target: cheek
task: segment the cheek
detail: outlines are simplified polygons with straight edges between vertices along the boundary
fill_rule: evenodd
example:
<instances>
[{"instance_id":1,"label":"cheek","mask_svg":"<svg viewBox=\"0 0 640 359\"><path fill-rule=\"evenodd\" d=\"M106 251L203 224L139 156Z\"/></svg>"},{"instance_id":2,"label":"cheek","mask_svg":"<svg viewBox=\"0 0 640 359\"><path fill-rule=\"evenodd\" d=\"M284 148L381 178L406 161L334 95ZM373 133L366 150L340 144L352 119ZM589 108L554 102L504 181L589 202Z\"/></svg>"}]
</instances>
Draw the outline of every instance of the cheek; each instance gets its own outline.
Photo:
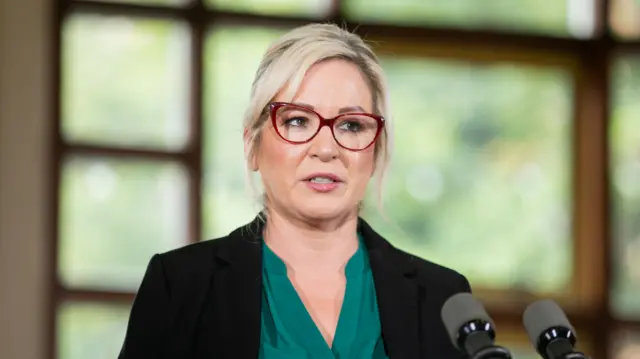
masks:
<instances>
[{"instance_id":1,"label":"cheek","mask_svg":"<svg viewBox=\"0 0 640 359\"><path fill-rule=\"evenodd\" d=\"M288 182L295 179L297 167L304 155L304 145L291 145L278 140L269 135L264 140L260 149L258 165L262 176L265 182L272 185L278 183Z\"/></svg>"},{"instance_id":2,"label":"cheek","mask_svg":"<svg viewBox=\"0 0 640 359\"><path fill-rule=\"evenodd\" d=\"M354 153L349 157L350 166L348 166L352 169L351 174L354 179L356 179L359 185L366 186L366 185L373 173L374 167L374 160L375 160L373 151L366 150L362 152Z\"/></svg>"}]
</instances>

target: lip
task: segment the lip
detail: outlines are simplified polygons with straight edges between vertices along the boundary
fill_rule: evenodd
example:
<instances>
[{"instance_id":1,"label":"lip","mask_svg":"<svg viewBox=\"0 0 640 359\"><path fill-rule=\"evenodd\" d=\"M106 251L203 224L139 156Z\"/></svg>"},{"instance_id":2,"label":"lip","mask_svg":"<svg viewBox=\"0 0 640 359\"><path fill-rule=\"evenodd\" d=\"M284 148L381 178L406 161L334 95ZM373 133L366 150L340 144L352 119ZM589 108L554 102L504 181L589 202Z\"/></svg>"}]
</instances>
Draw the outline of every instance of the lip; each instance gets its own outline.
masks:
<instances>
[{"instance_id":1,"label":"lip","mask_svg":"<svg viewBox=\"0 0 640 359\"><path fill-rule=\"evenodd\" d=\"M330 173L314 173L304 178L304 181L309 181L313 178L318 177L323 177L328 178L334 181L335 182L343 182L342 178L334 174Z\"/></svg>"},{"instance_id":2,"label":"lip","mask_svg":"<svg viewBox=\"0 0 640 359\"><path fill-rule=\"evenodd\" d=\"M316 183L309 181L304 182L307 186L309 188L316 192L325 193L331 192L335 190L341 186L342 184L341 182L323 183Z\"/></svg>"},{"instance_id":3,"label":"lip","mask_svg":"<svg viewBox=\"0 0 640 359\"><path fill-rule=\"evenodd\" d=\"M306 177L304 180L307 186L311 189L316 192L325 193L331 192L337 189L343 184L343 180L338 176L334 174L330 173L315 173ZM328 178L334 181L330 183L317 183L309 181L315 177L323 177Z\"/></svg>"}]
</instances>

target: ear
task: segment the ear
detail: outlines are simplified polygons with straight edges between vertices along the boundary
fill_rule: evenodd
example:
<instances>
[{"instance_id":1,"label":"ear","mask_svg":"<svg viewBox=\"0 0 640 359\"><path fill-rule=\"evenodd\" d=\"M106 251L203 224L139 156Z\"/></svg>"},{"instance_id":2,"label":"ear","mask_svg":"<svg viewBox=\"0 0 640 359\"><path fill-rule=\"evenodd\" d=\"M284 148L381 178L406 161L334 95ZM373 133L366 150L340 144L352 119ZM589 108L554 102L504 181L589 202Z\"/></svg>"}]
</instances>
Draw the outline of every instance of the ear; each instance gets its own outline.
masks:
<instances>
[{"instance_id":1,"label":"ear","mask_svg":"<svg viewBox=\"0 0 640 359\"><path fill-rule=\"evenodd\" d=\"M258 170L258 166L257 161L255 154L255 149L254 147L253 155L249 153L252 138L251 138L250 134L249 129L245 128L243 133L244 151L245 157L247 161L248 167L254 172Z\"/></svg>"}]
</instances>

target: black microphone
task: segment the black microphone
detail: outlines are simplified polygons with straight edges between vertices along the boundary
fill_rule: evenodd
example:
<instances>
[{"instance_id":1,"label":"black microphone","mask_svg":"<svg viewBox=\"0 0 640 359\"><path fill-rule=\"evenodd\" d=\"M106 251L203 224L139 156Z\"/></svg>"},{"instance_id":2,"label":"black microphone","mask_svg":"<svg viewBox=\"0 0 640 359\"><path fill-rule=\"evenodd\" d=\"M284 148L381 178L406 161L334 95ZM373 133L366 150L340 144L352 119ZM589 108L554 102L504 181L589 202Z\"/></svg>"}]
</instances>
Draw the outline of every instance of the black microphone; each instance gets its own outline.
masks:
<instances>
[{"instance_id":1,"label":"black microphone","mask_svg":"<svg viewBox=\"0 0 640 359\"><path fill-rule=\"evenodd\" d=\"M458 293L449 298L442 307L441 313L441 317L450 339L455 347L465 353L470 359L512 359L511 353L506 349L494 344L495 335L495 326L492 320L487 313L482 304L469 293Z\"/></svg>"},{"instance_id":2,"label":"black microphone","mask_svg":"<svg viewBox=\"0 0 640 359\"><path fill-rule=\"evenodd\" d=\"M553 300L539 300L529 305L526 309L523 315L523 323L532 344L538 353L545 359L584 359L589 358L582 353L574 350L577 339L576 333L562 309Z\"/></svg>"}]
</instances>

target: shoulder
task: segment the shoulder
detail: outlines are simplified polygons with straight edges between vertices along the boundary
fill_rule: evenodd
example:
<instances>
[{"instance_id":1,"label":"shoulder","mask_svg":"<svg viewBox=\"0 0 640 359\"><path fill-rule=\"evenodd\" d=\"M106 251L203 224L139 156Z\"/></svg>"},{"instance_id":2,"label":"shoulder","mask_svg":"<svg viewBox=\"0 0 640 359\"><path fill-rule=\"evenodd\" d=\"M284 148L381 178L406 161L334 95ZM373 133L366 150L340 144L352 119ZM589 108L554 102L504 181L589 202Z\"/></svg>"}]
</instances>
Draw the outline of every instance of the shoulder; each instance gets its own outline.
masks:
<instances>
[{"instance_id":1,"label":"shoulder","mask_svg":"<svg viewBox=\"0 0 640 359\"><path fill-rule=\"evenodd\" d=\"M166 252L156 254L152 260L156 262L162 270L165 277L168 283L181 283L187 281L192 283L196 281L200 278L205 279L221 265L216 259L221 251L230 245L231 237L225 236L186 245Z\"/></svg>"},{"instance_id":2,"label":"shoulder","mask_svg":"<svg viewBox=\"0 0 640 359\"><path fill-rule=\"evenodd\" d=\"M444 292L451 293L456 293L462 291L471 292L469 281L465 276L456 270L417 256L408 252L402 250L392 246L392 251L396 253L396 256L407 262L414 270L414 279L420 284L432 288L436 288L440 289Z\"/></svg>"},{"instance_id":3,"label":"shoulder","mask_svg":"<svg viewBox=\"0 0 640 359\"><path fill-rule=\"evenodd\" d=\"M165 265L196 265L210 261L212 257L218 252L220 247L223 247L228 240L227 236L218 238L210 239L190 244L158 254L158 256Z\"/></svg>"},{"instance_id":4,"label":"shoulder","mask_svg":"<svg viewBox=\"0 0 640 359\"><path fill-rule=\"evenodd\" d=\"M228 235L210 239L187 245L156 255L156 260L161 263L169 280L189 278L191 280L203 275L208 275L229 264L239 259L244 262L246 256L250 256L259 252L261 225L261 221L257 218L251 222L233 229Z\"/></svg>"},{"instance_id":5,"label":"shoulder","mask_svg":"<svg viewBox=\"0 0 640 359\"><path fill-rule=\"evenodd\" d=\"M470 285L466 277L462 274L455 270L403 250L396 247L388 240L376 232L364 219L360 218L358 227L360 232L363 236L369 250L377 253L381 253L385 261L389 261L393 267L400 269L407 277L412 279L417 285L428 287L430 292L439 291L452 294L463 291L470 292L471 290Z\"/></svg>"}]
</instances>

